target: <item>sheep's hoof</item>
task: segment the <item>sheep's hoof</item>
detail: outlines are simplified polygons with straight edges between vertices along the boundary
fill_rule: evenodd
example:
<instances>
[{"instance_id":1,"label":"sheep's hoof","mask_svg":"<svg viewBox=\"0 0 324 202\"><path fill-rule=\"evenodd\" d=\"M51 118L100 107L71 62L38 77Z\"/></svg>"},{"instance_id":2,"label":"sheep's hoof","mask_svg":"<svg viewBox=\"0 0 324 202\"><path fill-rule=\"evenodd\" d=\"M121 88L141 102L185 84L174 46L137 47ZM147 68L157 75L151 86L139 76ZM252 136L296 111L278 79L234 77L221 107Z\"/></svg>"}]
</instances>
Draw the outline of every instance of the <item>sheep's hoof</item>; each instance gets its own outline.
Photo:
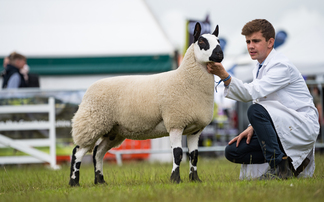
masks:
<instances>
[{"instance_id":1,"label":"sheep's hoof","mask_svg":"<svg viewBox=\"0 0 324 202\"><path fill-rule=\"evenodd\" d=\"M95 172L95 179L94 183L97 184L107 184L104 179L103 175L99 173L101 172L100 171L96 171L98 172Z\"/></svg>"},{"instance_id":2,"label":"sheep's hoof","mask_svg":"<svg viewBox=\"0 0 324 202\"><path fill-rule=\"evenodd\" d=\"M191 170L191 171L189 175L189 180L193 182L202 182L199 178L196 170L195 172L192 167Z\"/></svg>"},{"instance_id":3,"label":"sheep's hoof","mask_svg":"<svg viewBox=\"0 0 324 202\"><path fill-rule=\"evenodd\" d=\"M177 183L178 185L181 181L180 176L179 167L175 169L172 173L170 179L172 183Z\"/></svg>"},{"instance_id":4,"label":"sheep's hoof","mask_svg":"<svg viewBox=\"0 0 324 202\"><path fill-rule=\"evenodd\" d=\"M69 182L69 185L72 187L80 186L79 182L75 179L73 179L71 178Z\"/></svg>"}]
</instances>

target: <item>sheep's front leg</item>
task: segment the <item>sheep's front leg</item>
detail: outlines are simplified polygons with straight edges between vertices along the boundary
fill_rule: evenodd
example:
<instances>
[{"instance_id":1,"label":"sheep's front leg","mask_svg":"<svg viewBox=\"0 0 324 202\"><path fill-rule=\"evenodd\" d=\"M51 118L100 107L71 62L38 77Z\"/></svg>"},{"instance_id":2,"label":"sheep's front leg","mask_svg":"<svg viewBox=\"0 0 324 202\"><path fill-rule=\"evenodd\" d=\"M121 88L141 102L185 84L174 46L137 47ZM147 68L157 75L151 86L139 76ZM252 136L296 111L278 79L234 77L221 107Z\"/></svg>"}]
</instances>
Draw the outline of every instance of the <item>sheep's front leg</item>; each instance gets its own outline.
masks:
<instances>
[{"instance_id":1,"label":"sheep's front leg","mask_svg":"<svg viewBox=\"0 0 324 202\"><path fill-rule=\"evenodd\" d=\"M79 146L76 146L73 150L71 160L70 177L69 185L72 186L79 186L79 178L80 172L79 172L81 164L81 161L84 155L88 152L89 148L79 148Z\"/></svg>"},{"instance_id":2,"label":"sheep's front leg","mask_svg":"<svg viewBox=\"0 0 324 202\"><path fill-rule=\"evenodd\" d=\"M181 179L180 178L180 171L179 169L180 163L182 159L183 154L182 145L181 143L183 130L181 129L171 129L170 132L170 139L173 157L173 166L171 176L170 178L171 182L180 183Z\"/></svg>"},{"instance_id":3,"label":"sheep's front leg","mask_svg":"<svg viewBox=\"0 0 324 202\"><path fill-rule=\"evenodd\" d=\"M201 181L198 176L197 171L198 153L198 145L199 137L201 133L201 131L198 132L198 133L190 135L187 136L187 141L189 152L189 165L190 163L189 179L190 181L201 182Z\"/></svg>"}]
</instances>

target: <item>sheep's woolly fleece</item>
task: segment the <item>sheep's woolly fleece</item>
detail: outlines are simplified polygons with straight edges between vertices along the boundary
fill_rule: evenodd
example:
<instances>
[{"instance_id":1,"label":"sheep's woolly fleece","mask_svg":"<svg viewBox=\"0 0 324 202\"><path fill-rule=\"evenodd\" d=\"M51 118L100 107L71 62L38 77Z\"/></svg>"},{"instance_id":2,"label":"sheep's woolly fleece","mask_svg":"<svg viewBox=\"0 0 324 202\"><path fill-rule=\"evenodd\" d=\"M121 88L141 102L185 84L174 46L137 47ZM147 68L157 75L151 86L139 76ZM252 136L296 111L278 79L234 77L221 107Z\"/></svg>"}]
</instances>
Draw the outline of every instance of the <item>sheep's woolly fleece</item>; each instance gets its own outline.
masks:
<instances>
[{"instance_id":1,"label":"sheep's woolly fleece","mask_svg":"<svg viewBox=\"0 0 324 202\"><path fill-rule=\"evenodd\" d=\"M211 122L213 111L214 87L214 79L213 75L208 73L205 65L197 63L194 54L194 43L188 49L182 63L178 69L158 74L142 76L123 76L104 79L98 81L89 87L72 121L72 136L75 144L84 147L93 147L94 143L103 135L114 136L120 136L130 139L148 139L167 136L170 129L185 129L184 134L188 134L202 129Z\"/></svg>"}]
</instances>

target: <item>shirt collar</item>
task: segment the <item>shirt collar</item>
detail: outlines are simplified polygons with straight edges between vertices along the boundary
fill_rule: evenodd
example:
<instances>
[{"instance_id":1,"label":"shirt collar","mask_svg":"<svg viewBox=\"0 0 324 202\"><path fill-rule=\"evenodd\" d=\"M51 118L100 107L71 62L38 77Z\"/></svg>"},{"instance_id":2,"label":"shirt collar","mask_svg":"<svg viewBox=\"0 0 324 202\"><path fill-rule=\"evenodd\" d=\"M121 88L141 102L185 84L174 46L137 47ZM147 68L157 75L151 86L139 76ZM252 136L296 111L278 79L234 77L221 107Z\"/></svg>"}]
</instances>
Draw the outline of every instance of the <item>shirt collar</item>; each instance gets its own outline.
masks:
<instances>
[{"instance_id":1,"label":"shirt collar","mask_svg":"<svg viewBox=\"0 0 324 202\"><path fill-rule=\"evenodd\" d=\"M261 64L258 62L257 65L259 68L259 65L266 66L269 62L270 60L273 56L274 55L276 54L276 50L273 48L267 57Z\"/></svg>"}]
</instances>

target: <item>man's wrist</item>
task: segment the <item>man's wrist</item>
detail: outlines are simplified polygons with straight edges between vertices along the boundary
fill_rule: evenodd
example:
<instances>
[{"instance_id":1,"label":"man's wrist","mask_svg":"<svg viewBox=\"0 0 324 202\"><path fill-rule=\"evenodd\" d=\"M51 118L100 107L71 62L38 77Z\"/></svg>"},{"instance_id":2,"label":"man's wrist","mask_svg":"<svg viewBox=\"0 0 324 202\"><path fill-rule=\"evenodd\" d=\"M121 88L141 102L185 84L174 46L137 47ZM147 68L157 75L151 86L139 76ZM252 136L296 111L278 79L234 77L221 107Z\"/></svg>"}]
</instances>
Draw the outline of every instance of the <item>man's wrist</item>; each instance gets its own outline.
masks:
<instances>
[{"instance_id":1,"label":"man's wrist","mask_svg":"<svg viewBox=\"0 0 324 202\"><path fill-rule=\"evenodd\" d=\"M231 75L229 75L224 79L221 80L224 82L225 82L231 78Z\"/></svg>"},{"instance_id":2,"label":"man's wrist","mask_svg":"<svg viewBox=\"0 0 324 202\"><path fill-rule=\"evenodd\" d=\"M224 79L221 80L224 82L225 87L228 87L231 82L231 76L229 73L228 76Z\"/></svg>"},{"instance_id":3,"label":"man's wrist","mask_svg":"<svg viewBox=\"0 0 324 202\"><path fill-rule=\"evenodd\" d=\"M222 80L224 80L230 76L229 73L226 72L226 73L219 76L221 79Z\"/></svg>"}]
</instances>

